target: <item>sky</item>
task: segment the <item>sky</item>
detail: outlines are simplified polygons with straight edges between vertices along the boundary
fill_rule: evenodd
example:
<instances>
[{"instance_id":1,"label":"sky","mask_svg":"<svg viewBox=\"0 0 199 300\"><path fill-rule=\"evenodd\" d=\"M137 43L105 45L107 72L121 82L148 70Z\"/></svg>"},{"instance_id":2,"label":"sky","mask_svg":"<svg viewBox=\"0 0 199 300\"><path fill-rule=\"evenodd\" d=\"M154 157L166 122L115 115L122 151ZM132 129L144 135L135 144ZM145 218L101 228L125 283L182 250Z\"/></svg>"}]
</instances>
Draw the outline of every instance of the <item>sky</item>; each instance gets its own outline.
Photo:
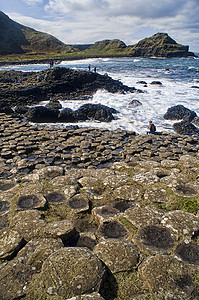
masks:
<instances>
[{"instance_id":1,"label":"sky","mask_svg":"<svg viewBox=\"0 0 199 300\"><path fill-rule=\"evenodd\" d=\"M51 34L66 44L88 44L107 39L119 39L123 41L128 45L132 45L144 38L149 37L158 32L166 32L179 43L185 45L189 45L191 51L199 53L199 0L0 0L0 10L7 14L10 18L19 23L37 30Z\"/></svg>"}]
</instances>

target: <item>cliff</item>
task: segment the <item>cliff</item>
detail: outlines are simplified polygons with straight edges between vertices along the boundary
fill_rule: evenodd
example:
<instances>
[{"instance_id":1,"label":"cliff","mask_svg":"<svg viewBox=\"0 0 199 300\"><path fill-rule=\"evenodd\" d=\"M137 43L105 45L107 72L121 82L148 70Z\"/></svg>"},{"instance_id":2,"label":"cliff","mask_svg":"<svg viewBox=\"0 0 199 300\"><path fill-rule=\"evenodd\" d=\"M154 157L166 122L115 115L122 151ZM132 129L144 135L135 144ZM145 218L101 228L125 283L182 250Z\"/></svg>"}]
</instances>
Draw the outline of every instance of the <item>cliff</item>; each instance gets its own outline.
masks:
<instances>
[{"instance_id":1,"label":"cliff","mask_svg":"<svg viewBox=\"0 0 199 300\"><path fill-rule=\"evenodd\" d=\"M35 58L31 58L36 60L40 54L40 60L43 53L43 59L45 59L47 54L51 53L51 58L66 59L94 57L151 57L153 56L158 57L184 57L195 56L195 54L189 51L189 46L184 46L179 44L166 33L158 33L149 38L145 38L134 45L127 46L124 42L118 39L99 41L91 45L67 45L51 35L37 31L31 28L22 25L10 19L7 15L0 11L0 55L15 54L35 54Z\"/></svg>"},{"instance_id":2,"label":"cliff","mask_svg":"<svg viewBox=\"0 0 199 300\"><path fill-rule=\"evenodd\" d=\"M38 53L61 52L72 52L77 49L75 47L66 45L51 35L37 31L31 28L22 25L10 19L7 15L0 11L0 54L8 54L35 53L40 54Z\"/></svg>"},{"instance_id":3,"label":"cliff","mask_svg":"<svg viewBox=\"0 0 199 300\"><path fill-rule=\"evenodd\" d=\"M149 38L146 38L138 42L135 46L128 46L129 54L135 57L153 57L151 56L160 57L184 57L195 56L193 52L189 52L189 46L184 46L180 44L179 44L174 40L166 33L158 33Z\"/></svg>"}]
</instances>

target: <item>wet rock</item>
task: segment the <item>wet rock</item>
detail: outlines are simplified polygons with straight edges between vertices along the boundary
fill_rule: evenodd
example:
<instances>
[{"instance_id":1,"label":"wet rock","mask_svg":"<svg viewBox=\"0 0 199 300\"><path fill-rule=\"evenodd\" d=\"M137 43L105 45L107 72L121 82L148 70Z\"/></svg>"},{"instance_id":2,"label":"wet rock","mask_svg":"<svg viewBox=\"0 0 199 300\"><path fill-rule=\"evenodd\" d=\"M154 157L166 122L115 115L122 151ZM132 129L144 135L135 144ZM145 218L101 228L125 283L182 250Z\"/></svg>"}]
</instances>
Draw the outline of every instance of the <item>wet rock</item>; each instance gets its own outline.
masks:
<instances>
[{"instance_id":1,"label":"wet rock","mask_svg":"<svg viewBox=\"0 0 199 300\"><path fill-rule=\"evenodd\" d=\"M25 242L23 238L17 231L11 230L7 228L5 228L0 231L0 259L9 259L13 257L25 244Z\"/></svg>"},{"instance_id":2,"label":"wet rock","mask_svg":"<svg viewBox=\"0 0 199 300\"><path fill-rule=\"evenodd\" d=\"M174 246L174 242L176 240L172 237L171 232L167 229L160 226L154 225L150 225L145 227L141 227L133 238L133 241L140 249L148 254L156 254L161 252L163 254L167 254Z\"/></svg>"},{"instance_id":3,"label":"wet rock","mask_svg":"<svg viewBox=\"0 0 199 300\"><path fill-rule=\"evenodd\" d=\"M187 268L178 260L172 257L165 255L157 255L148 258L140 265L139 271L144 281L148 286L151 292L157 297L161 300L168 299L180 299L184 300L186 299L190 299L191 295L195 288L194 284L193 279Z\"/></svg>"},{"instance_id":4,"label":"wet rock","mask_svg":"<svg viewBox=\"0 0 199 300\"><path fill-rule=\"evenodd\" d=\"M4 113L8 115L12 115L14 112L10 106L7 104L9 103L3 102L1 100L0 105L0 113Z\"/></svg>"},{"instance_id":5,"label":"wet rock","mask_svg":"<svg viewBox=\"0 0 199 300\"><path fill-rule=\"evenodd\" d=\"M28 106L20 105L20 104L15 107L15 112L18 114L22 114L23 115L27 113L29 109L29 107Z\"/></svg>"},{"instance_id":6,"label":"wet rock","mask_svg":"<svg viewBox=\"0 0 199 300\"><path fill-rule=\"evenodd\" d=\"M104 268L101 262L96 255L92 253L89 249L83 248L73 247L75 248L64 248L57 251L52 254L47 258L42 267L40 274L33 284L34 288L33 289L34 296L37 292L40 297L46 297L47 295L64 297L66 298L73 297L87 293L91 292L98 291L104 274Z\"/></svg>"},{"instance_id":7,"label":"wet rock","mask_svg":"<svg viewBox=\"0 0 199 300\"><path fill-rule=\"evenodd\" d=\"M30 241L26 244L24 248L19 251L17 255L17 259L22 263L31 266L32 268L35 272L39 272L45 260L54 252L60 249L64 246L60 239L46 238L38 238Z\"/></svg>"},{"instance_id":8,"label":"wet rock","mask_svg":"<svg viewBox=\"0 0 199 300\"><path fill-rule=\"evenodd\" d=\"M109 122L113 120L114 120L114 116L112 114L118 112L114 109L113 109L101 104L83 104L78 110L74 111L73 115L76 120L85 120L90 119L97 120L103 122Z\"/></svg>"},{"instance_id":9,"label":"wet rock","mask_svg":"<svg viewBox=\"0 0 199 300\"><path fill-rule=\"evenodd\" d=\"M138 228L149 225L155 225L160 223L161 216L158 211L156 213L152 210L149 208L141 208L140 206L136 205L135 207L127 209L124 214L124 217L136 227Z\"/></svg>"},{"instance_id":10,"label":"wet rock","mask_svg":"<svg viewBox=\"0 0 199 300\"><path fill-rule=\"evenodd\" d=\"M18 198L17 205L17 209L20 210L25 210L40 209L44 209L46 205L46 199L42 196L44 195L38 194L32 194L28 195L20 195Z\"/></svg>"},{"instance_id":11,"label":"wet rock","mask_svg":"<svg viewBox=\"0 0 199 300\"><path fill-rule=\"evenodd\" d=\"M134 107L141 106L142 104L139 100L135 100L135 99L131 101L128 105Z\"/></svg>"},{"instance_id":12,"label":"wet rock","mask_svg":"<svg viewBox=\"0 0 199 300\"><path fill-rule=\"evenodd\" d=\"M74 113L72 109L68 108L65 108L61 110L58 116L58 121L61 122L74 122L75 120L73 113Z\"/></svg>"},{"instance_id":13,"label":"wet rock","mask_svg":"<svg viewBox=\"0 0 199 300\"><path fill-rule=\"evenodd\" d=\"M193 235L195 231L198 231L199 225L199 218L198 218L193 214L186 212L175 210L177 211L172 211L167 213L162 217L161 224L165 227L169 229L178 237L181 235L183 235L185 237L189 237L189 238Z\"/></svg>"},{"instance_id":14,"label":"wet rock","mask_svg":"<svg viewBox=\"0 0 199 300\"><path fill-rule=\"evenodd\" d=\"M51 109L61 109L62 107L61 102L60 104L59 100L55 99L50 99L49 103L46 104L45 107Z\"/></svg>"},{"instance_id":15,"label":"wet rock","mask_svg":"<svg viewBox=\"0 0 199 300\"><path fill-rule=\"evenodd\" d=\"M133 203L132 203L128 201L116 201L113 205L113 207L117 209L118 211L122 213L126 211L127 209L132 207L134 206Z\"/></svg>"},{"instance_id":16,"label":"wet rock","mask_svg":"<svg viewBox=\"0 0 199 300\"><path fill-rule=\"evenodd\" d=\"M79 234L79 239L78 237L77 245L75 246L80 247L85 247L91 250L93 250L97 243L97 240L94 234L90 232L83 232Z\"/></svg>"},{"instance_id":17,"label":"wet rock","mask_svg":"<svg viewBox=\"0 0 199 300\"><path fill-rule=\"evenodd\" d=\"M182 105L177 105L169 108L164 116L164 119L171 120L182 120L190 122L197 116L195 112L187 108Z\"/></svg>"},{"instance_id":18,"label":"wet rock","mask_svg":"<svg viewBox=\"0 0 199 300\"><path fill-rule=\"evenodd\" d=\"M68 204L69 208L73 210L73 211L77 213L87 211L89 210L89 203L88 199L85 195L79 194L78 194L74 196L68 201Z\"/></svg>"},{"instance_id":19,"label":"wet rock","mask_svg":"<svg viewBox=\"0 0 199 300\"><path fill-rule=\"evenodd\" d=\"M115 219L119 213L119 209L118 211L117 209L107 205L103 205L105 206L96 207L92 209L92 214L97 222L101 225L106 222L109 222Z\"/></svg>"},{"instance_id":20,"label":"wet rock","mask_svg":"<svg viewBox=\"0 0 199 300\"><path fill-rule=\"evenodd\" d=\"M185 262L189 264L198 265L199 265L199 246L195 243L187 241L180 244L176 247L175 254L179 257Z\"/></svg>"},{"instance_id":21,"label":"wet rock","mask_svg":"<svg viewBox=\"0 0 199 300\"><path fill-rule=\"evenodd\" d=\"M47 194L46 197L48 203L53 204L59 203L63 203L65 199L65 196L63 194L56 192L51 192Z\"/></svg>"},{"instance_id":22,"label":"wet rock","mask_svg":"<svg viewBox=\"0 0 199 300\"><path fill-rule=\"evenodd\" d=\"M138 265L139 256L138 252L136 248L132 243L127 241L111 240L107 240L102 242L95 246L94 250L93 250L97 257L102 260L112 273L123 271L131 270L136 267L137 263Z\"/></svg>"},{"instance_id":23,"label":"wet rock","mask_svg":"<svg viewBox=\"0 0 199 300\"><path fill-rule=\"evenodd\" d=\"M138 84L147 85L147 82L145 81L139 81L135 83Z\"/></svg>"},{"instance_id":24,"label":"wet rock","mask_svg":"<svg viewBox=\"0 0 199 300\"><path fill-rule=\"evenodd\" d=\"M46 107L40 106L35 106L37 107L33 107L29 108L29 109L25 115L25 116L28 120L29 121L39 123L57 122L58 120L58 118L59 110L55 109L51 109Z\"/></svg>"},{"instance_id":25,"label":"wet rock","mask_svg":"<svg viewBox=\"0 0 199 300\"><path fill-rule=\"evenodd\" d=\"M97 231L99 226L98 225L93 219L94 218L83 217L85 218L78 219L75 223L75 227L78 232L82 233L89 232L93 233Z\"/></svg>"},{"instance_id":26,"label":"wet rock","mask_svg":"<svg viewBox=\"0 0 199 300\"><path fill-rule=\"evenodd\" d=\"M161 85L163 84L159 81L154 81L149 84L153 85Z\"/></svg>"},{"instance_id":27,"label":"wet rock","mask_svg":"<svg viewBox=\"0 0 199 300\"><path fill-rule=\"evenodd\" d=\"M199 133L199 129L197 128L191 123L187 121L181 121L181 122L173 124L173 127L176 132L180 134L192 134Z\"/></svg>"},{"instance_id":28,"label":"wet rock","mask_svg":"<svg viewBox=\"0 0 199 300\"><path fill-rule=\"evenodd\" d=\"M111 221L113 222L109 222L105 223L100 227L99 232L100 236L105 238L106 239L110 238L119 239L127 238L128 236L128 234L125 228L120 223L116 221Z\"/></svg>"}]
</instances>

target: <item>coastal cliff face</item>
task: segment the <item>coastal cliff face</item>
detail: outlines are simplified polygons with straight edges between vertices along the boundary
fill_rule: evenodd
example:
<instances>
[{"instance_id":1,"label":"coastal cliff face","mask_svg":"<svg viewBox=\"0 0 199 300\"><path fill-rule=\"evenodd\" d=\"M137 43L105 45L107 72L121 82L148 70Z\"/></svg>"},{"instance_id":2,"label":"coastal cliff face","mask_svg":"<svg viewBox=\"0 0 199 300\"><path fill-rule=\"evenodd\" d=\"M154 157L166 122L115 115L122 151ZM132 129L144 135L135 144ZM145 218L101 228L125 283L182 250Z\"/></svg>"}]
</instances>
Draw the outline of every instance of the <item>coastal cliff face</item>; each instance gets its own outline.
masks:
<instances>
[{"instance_id":1,"label":"coastal cliff face","mask_svg":"<svg viewBox=\"0 0 199 300\"><path fill-rule=\"evenodd\" d=\"M131 55L137 57L137 56L148 57L154 56L155 57L183 57L194 56L193 52L189 52L189 46L184 46L179 44L174 40L166 33L158 33L149 38L144 39L140 41L135 45L133 46L129 46L130 51Z\"/></svg>"},{"instance_id":2,"label":"coastal cliff face","mask_svg":"<svg viewBox=\"0 0 199 300\"><path fill-rule=\"evenodd\" d=\"M99 41L91 45L66 45L51 35L37 31L31 28L22 25L12 20L0 10L0 55L29 53L37 55L45 54L49 53L66 55L70 53L70 58L83 57L91 57L102 56L110 57L122 56L145 57L149 57L153 56L158 57L184 57L195 56L193 52L189 52L189 47L178 44L166 33L158 33L149 38L140 41L135 45L127 46L123 41L116 39Z\"/></svg>"},{"instance_id":3,"label":"coastal cliff face","mask_svg":"<svg viewBox=\"0 0 199 300\"><path fill-rule=\"evenodd\" d=\"M28 27L22 25L10 19L7 15L0 11L0 54L14 54L12 53L18 54L32 52L36 53L61 52L65 51L68 52L74 52L75 47L66 45L59 40L49 34L40 32Z\"/></svg>"}]
</instances>

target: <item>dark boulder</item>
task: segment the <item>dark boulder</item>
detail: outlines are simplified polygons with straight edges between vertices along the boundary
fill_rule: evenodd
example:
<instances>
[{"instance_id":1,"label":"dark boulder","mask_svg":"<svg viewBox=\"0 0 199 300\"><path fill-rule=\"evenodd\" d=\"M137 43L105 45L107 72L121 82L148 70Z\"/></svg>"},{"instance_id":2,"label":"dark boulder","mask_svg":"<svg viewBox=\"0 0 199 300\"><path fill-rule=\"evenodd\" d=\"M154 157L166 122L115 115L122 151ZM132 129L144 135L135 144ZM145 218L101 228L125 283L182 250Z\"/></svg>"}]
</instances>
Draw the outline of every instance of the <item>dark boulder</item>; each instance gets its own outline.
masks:
<instances>
[{"instance_id":1,"label":"dark boulder","mask_svg":"<svg viewBox=\"0 0 199 300\"><path fill-rule=\"evenodd\" d=\"M176 132L180 134L194 134L199 133L199 129L197 128L191 123L187 121L182 121L178 123L175 123L173 126L173 127Z\"/></svg>"},{"instance_id":2,"label":"dark boulder","mask_svg":"<svg viewBox=\"0 0 199 300\"><path fill-rule=\"evenodd\" d=\"M0 113L11 114L13 114L14 113L11 107L4 101L0 102Z\"/></svg>"},{"instance_id":3,"label":"dark boulder","mask_svg":"<svg viewBox=\"0 0 199 300\"><path fill-rule=\"evenodd\" d=\"M60 102L59 101L59 100L54 99L50 99L49 103L47 103L45 107L51 109L62 109L62 106Z\"/></svg>"},{"instance_id":4,"label":"dark boulder","mask_svg":"<svg viewBox=\"0 0 199 300\"><path fill-rule=\"evenodd\" d=\"M128 104L133 107L141 106L143 104L138 100L134 100L136 99L133 100Z\"/></svg>"},{"instance_id":5,"label":"dark boulder","mask_svg":"<svg viewBox=\"0 0 199 300\"><path fill-rule=\"evenodd\" d=\"M59 119L58 118L59 111L54 109L50 109L42 106L35 106L37 107L33 107L28 110L25 116L29 121L41 123L46 122L55 122Z\"/></svg>"},{"instance_id":6,"label":"dark boulder","mask_svg":"<svg viewBox=\"0 0 199 300\"><path fill-rule=\"evenodd\" d=\"M163 84L159 81L154 81L150 83L152 84L150 85L161 85Z\"/></svg>"},{"instance_id":7,"label":"dark boulder","mask_svg":"<svg viewBox=\"0 0 199 300\"><path fill-rule=\"evenodd\" d=\"M61 110L58 116L58 121L61 122L74 122L75 120L75 119L73 115L73 110L69 108L65 108Z\"/></svg>"},{"instance_id":8,"label":"dark boulder","mask_svg":"<svg viewBox=\"0 0 199 300\"><path fill-rule=\"evenodd\" d=\"M187 108L182 105L177 105L168 109L165 115L164 114L164 119L171 120L183 120L191 122L196 116L197 116L195 112Z\"/></svg>"},{"instance_id":9,"label":"dark boulder","mask_svg":"<svg viewBox=\"0 0 199 300\"><path fill-rule=\"evenodd\" d=\"M21 105L17 105L15 108L15 112L18 114L26 114L28 112L29 108L29 107Z\"/></svg>"},{"instance_id":10,"label":"dark boulder","mask_svg":"<svg viewBox=\"0 0 199 300\"><path fill-rule=\"evenodd\" d=\"M103 122L109 122L113 120L114 120L114 116L112 114L117 112L115 109L107 107L107 106L100 104L89 104L89 103L81 106L78 110L74 111L73 115L75 119L80 120L85 120L90 119L97 120Z\"/></svg>"}]
</instances>

